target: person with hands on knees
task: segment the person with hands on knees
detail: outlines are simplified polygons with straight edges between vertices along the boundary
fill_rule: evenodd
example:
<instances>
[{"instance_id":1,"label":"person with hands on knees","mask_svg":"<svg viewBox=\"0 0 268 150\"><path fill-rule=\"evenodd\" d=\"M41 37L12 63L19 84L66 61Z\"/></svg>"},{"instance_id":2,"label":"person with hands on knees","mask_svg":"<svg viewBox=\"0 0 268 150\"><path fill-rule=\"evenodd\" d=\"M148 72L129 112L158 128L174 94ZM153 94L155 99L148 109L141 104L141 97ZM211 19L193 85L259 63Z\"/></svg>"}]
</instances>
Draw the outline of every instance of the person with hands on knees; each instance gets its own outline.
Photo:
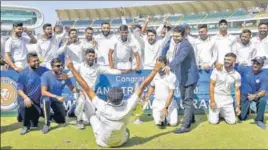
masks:
<instances>
[{"instance_id":1,"label":"person with hands on knees","mask_svg":"<svg viewBox=\"0 0 268 150\"><path fill-rule=\"evenodd\" d=\"M145 99L145 107L148 103L149 99L153 92L155 92L154 98L152 106L153 117L156 125L161 129L165 128L166 123L165 120L166 120L168 124L172 126L176 126L178 122L178 110L177 112L178 107L177 103L173 98L175 89L176 77L171 71L168 75L164 70L160 70L155 77L151 83L151 85ZM159 62L163 62L164 64L164 68L167 64L167 58L161 55L158 59Z\"/></svg>"},{"instance_id":2,"label":"person with hands on knees","mask_svg":"<svg viewBox=\"0 0 268 150\"><path fill-rule=\"evenodd\" d=\"M237 69L238 71L241 75L242 80L241 91L241 113L239 117L240 120L246 120L247 118L250 107L251 102L255 102L256 104L257 111L257 115L255 119L255 122L260 129L265 129L266 127L264 123L264 117L266 102L265 95L267 94L268 86L268 77L262 69L262 68L265 63L265 57L255 57L252 61L252 66L238 66Z\"/></svg>"},{"instance_id":3,"label":"person with hands on knees","mask_svg":"<svg viewBox=\"0 0 268 150\"><path fill-rule=\"evenodd\" d=\"M76 71L69 57L66 61L68 69L73 73L74 77L79 84L83 89L96 109L97 109L94 115L86 114L90 121L91 126L92 126L96 141L97 144L102 147L117 147L122 145L127 142L130 134L128 128L127 130L127 125L133 110L136 106L140 98L143 91L148 84L152 81L154 77L159 71L162 67L163 63L157 62L153 70L150 74L135 91L131 97L127 101L123 101L124 94L122 88L114 87L110 89L107 96L108 98L107 102L99 98L94 91L81 76L78 71ZM85 105L88 105L89 103L87 100Z\"/></svg>"},{"instance_id":4,"label":"person with hands on knees","mask_svg":"<svg viewBox=\"0 0 268 150\"><path fill-rule=\"evenodd\" d=\"M51 117L57 123L61 124L65 123L65 118L66 114L65 109L63 103L65 99L62 95L65 86L67 85L72 92L76 93L76 90L72 84L71 80L69 79L68 78L66 74L63 74L63 65L60 59L58 58L53 58L51 62L51 68L53 69L43 74L41 78L41 83L42 101L45 120L45 123L42 131L45 135L48 131L49 133L50 125L50 109L51 107L54 113Z\"/></svg>"},{"instance_id":5,"label":"person with hands on knees","mask_svg":"<svg viewBox=\"0 0 268 150\"><path fill-rule=\"evenodd\" d=\"M209 118L209 122L212 124L217 124L219 121L219 117L222 116L228 124L235 124L236 122L236 118L235 111L237 115L240 115L241 111L240 110L240 95L241 77L240 75L233 67L236 61L236 55L233 53L227 53L225 56L224 60L224 64L223 69L219 70L215 68L212 72L210 79L210 99ZM233 84L235 87L235 92L236 106L234 110L233 103L232 92L232 88Z\"/></svg>"}]
</instances>

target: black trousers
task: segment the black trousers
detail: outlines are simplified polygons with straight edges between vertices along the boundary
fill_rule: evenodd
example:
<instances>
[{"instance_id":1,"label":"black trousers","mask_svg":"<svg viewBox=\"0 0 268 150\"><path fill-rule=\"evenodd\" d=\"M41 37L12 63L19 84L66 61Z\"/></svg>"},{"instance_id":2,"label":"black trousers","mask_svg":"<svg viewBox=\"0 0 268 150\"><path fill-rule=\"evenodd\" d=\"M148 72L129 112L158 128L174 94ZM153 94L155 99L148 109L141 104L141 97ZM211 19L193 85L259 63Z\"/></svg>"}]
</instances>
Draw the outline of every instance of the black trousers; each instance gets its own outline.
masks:
<instances>
[{"instance_id":1,"label":"black trousers","mask_svg":"<svg viewBox=\"0 0 268 150\"><path fill-rule=\"evenodd\" d=\"M51 118L57 123L65 123L65 119L66 113L65 108L63 104L63 102L61 102L55 99L47 97L43 97L42 99L43 107L45 122L46 125L50 125L50 118ZM54 113L52 116L50 113L50 109L51 107Z\"/></svg>"},{"instance_id":2,"label":"black trousers","mask_svg":"<svg viewBox=\"0 0 268 150\"><path fill-rule=\"evenodd\" d=\"M33 125L36 126L38 125L39 118L41 113L40 103L35 101L31 101L33 102L33 105L32 106L27 108L24 104L24 102L21 98L21 100L19 100L19 114L22 118L23 126L30 127L31 125L31 121Z\"/></svg>"}]
</instances>

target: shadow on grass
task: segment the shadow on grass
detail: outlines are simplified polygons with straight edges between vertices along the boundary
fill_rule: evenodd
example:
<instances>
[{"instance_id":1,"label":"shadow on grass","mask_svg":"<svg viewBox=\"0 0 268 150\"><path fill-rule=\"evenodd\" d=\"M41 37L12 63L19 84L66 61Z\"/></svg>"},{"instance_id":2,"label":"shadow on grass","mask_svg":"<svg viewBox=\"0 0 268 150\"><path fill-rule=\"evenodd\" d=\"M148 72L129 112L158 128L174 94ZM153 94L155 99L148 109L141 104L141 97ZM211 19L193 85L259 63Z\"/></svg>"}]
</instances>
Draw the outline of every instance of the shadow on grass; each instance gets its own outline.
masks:
<instances>
[{"instance_id":1,"label":"shadow on grass","mask_svg":"<svg viewBox=\"0 0 268 150\"><path fill-rule=\"evenodd\" d=\"M4 146L6 147L1 147L1 150L8 150L13 148L10 146Z\"/></svg>"},{"instance_id":2,"label":"shadow on grass","mask_svg":"<svg viewBox=\"0 0 268 150\"><path fill-rule=\"evenodd\" d=\"M145 137L140 137L134 136L136 137L131 137L125 144L120 147L123 148L124 148L133 146L143 144L152 140L159 137L173 132L174 131L168 131L166 132L160 133L149 137L143 138Z\"/></svg>"},{"instance_id":3,"label":"shadow on grass","mask_svg":"<svg viewBox=\"0 0 268 150\"><path fill-rule=\"evenodd\" d=\"M18 130L16 129L22 128L22 124L20 122L17 122L13 123L9 125L1 126L1 134L6 132L11 131Z\"/></svg>"}]
</instances>

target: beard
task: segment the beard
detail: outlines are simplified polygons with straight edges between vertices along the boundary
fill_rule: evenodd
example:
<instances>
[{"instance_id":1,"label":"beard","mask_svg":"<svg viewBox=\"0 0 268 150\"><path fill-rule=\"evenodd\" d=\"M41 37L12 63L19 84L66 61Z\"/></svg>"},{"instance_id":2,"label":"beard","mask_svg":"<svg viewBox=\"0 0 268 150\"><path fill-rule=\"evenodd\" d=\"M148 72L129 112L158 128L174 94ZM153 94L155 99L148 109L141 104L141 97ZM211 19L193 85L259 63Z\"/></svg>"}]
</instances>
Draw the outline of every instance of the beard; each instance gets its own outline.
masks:
<instances>
[{"instance_id":1,"label":"beard","mask_svg":"<svg viewBox=\"0 0 268 150\"><path fill-rule=\"evenodd\" d=\"M260 31L259 34L262 35L267 35L267 31Z\"/></svg>"},{"instance_id":2,"label":"beard","mask_svg":"<svg viewBox=\"0 0 268 150\"><path fill-rule=\"evenodd\" d=\"M128 37L127 35L121 35L121 40L124 42L126 42Z\"/></svg>"},{"instance_id":3,"label":"beard","mask_svg":"<svg viewBox=\"0 0 268 150\"><path fill-rule=\"evenodd\" d=\"M110 33L110 31L102 31L103 34L106 38Z\"/></svg>"},{"instance_id":4,"label":"beard","mask_svg":"<svg viewBox=\"0 0 268 150\"><path fill-rule=\"evenodd\" d=\"M87 60L87 64L90 66L93 66L94 62L94 60L90 60L88 62Z\"/></svg>"},{"instance_id":5,"label":"beard","mask_svg":"<svg viewBox=\"0 0 268 150\"><path fill-rule=\"evenodd\" d=\"M17 37L21 37L22 35L22 33L21 32L17 32L15 33Z\"/></svg>"},{"instance_id":6,"label":"beard","mask_svg":"<svg viewBox=\"0 0 268 150\"><path fill-rule=\"evenodd\" d=\"M32 67L30 68L34 70L39 68L39 65L33 65L29 67Z\"/></svg>"}]
</instances>

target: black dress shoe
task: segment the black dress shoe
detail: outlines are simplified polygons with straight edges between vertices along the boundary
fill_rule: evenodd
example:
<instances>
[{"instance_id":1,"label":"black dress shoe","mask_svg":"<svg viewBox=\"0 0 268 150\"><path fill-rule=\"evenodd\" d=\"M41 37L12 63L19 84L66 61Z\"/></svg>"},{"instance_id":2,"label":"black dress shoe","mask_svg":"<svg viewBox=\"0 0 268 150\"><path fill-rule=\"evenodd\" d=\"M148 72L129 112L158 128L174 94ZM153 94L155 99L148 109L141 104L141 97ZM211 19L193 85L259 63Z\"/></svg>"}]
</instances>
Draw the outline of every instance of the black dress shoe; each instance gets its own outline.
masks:
<instances>
[{"instance_id":1,"label":"black dress shoe","mask_svg":"<svg viewBox=\"0 0 268 150\"><path fill-rule=\"evenodd\" d=\"M182 127L177 129L173 132L176 134L178 134L188 132L190 131L190 128Z\"/></svg>"},{"instance_id":2,"label":"black dress shoe","mask_svg":"<svg viewBox=\"0 0 268 150\"><path fill-rule=\"evenodd\" d=\"M165 129L166 126L164 122L161 122L161 124L157 125L159 129Z\"/></svg>"}]
</instances>

